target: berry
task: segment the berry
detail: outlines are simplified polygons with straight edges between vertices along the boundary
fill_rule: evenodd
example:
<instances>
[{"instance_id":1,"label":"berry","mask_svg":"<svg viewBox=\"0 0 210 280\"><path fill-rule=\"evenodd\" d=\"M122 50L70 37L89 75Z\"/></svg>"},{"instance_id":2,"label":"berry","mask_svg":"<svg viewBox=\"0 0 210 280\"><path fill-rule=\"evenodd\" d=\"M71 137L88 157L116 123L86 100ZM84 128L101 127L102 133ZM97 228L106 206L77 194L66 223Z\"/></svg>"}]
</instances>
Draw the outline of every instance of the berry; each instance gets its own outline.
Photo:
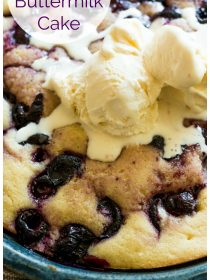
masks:
<instances>
[{"instance_id":1,"label":"berry","mask_svg":"<svg viewBox=\"0 0 210 280\"><path fill-rule=\"evenodd\" d=\"M91 244L96 238L94 234L88 229L85 226L77 224L72 224L65 226L61 231L61 233L60 237L57 241L55 247L55 253L58 258L63 261L79 260L80 259L84 257L87 253L88 249Z\"/></svg>"},{"instance_id":2,"label":"berry","mask_svg":"<svg viewBox=\"0 0 210 280\"><path fill-rule=\"evenodd\" d=\"M15 221L15 225L18 237L21 243L28 245L32 243L37 242L43 237L45 236L48 231L48 225L44 220L42 216L37 210L33 209L29 209L22 211L18 216Z\"/></svg>"},{"instance_id":3,"label":"berry","mask_svg":"<svg viewBox=\"0 0 210 280\"><path fill-rule=\"evenodd\" d=\"M30 159L34 162L40 162L45 161L48 157L49 156L46 150L41 148L38 148L32 155L32 159Z\"/></svg>"},{"instance_id":4,"label":"berry","mask_svg":"<svg viewBox=\"0 0 210 280\"><path fill-rule=\"evenodd\" d=\"M17 44L23 44L28 45L30 42L30 35L25 32L18 24L15 28L14 38L16 43Z\"/></svg>"},{"instance_id":5,"label":"berry","mask_svg":"<svg viewBox=\"0 0 210 280\"><path fill-rule=\"evenodd\" d=\"M59 155L48 165L46 169L33 180L30 186L31 191L34 198L39 199L45 199L52 195L56 193L58 187L65 184L69 180L75 175L80 175L82 170L82 160L78 157L70 155ZM44 160L47 155L43 149L39 148L33 156L33 161L40 161Z\"/></svg>"},{"instance_id":6,"label":"berry","mask_svg":"<svg viewBox=\"0 0 210 280\"><path fill-rule=\"evenodd\" d=\"M31 107L28 106L23 103L17 103L13 106L12 111L12 117L15 124L15 127L18 129L27 125L28 123L33 122L38 123L41 117L43 110L43 96L42 94L38 94L35 98L34 102L32 103Z\"/></svg>"},{"instance_id":7,"label":"berry","mask_svg":"<svg viewBox=\"0 0 210 280\"><path fill-rule=\"evenodd\" d=\"M160 232L160 217L158 211L158 206L160 202L161 204L161 199L159 198L153 198L150 202L149 204L148 213L149 218L151 222L158 232Z\"/></svg>"},{"instance_id":8,"label":"berry","mask_svg":"<svg viewBox=\"0 0 210 280\"><path fill-rule=\"evenodd\" d=\"M5 100L12 104L15 104L16 102L16 96L15 95L8 91L4 90L3 92L3 96Z\"/></svg>"},{"instance_id":9,"label":"berry","mask_svg":"<svg viewBox=\"0 0 210 280\"><path fill-rule=\"evenodd\" d=\"M161 12L156 14L152 19L153 20L160 17L166 18L171 20L179 18L183 17L182 16L182 15L180 11L177 7L173 6L169 7L167 7L162 11Z\"/></svg>"},{"instance_id":10,"label":"berry","mask_svg":"<svg viewBox=\"0 0 210 280\"><path fill-rule=\"evenodd\" d=\"M55 188L52 182L47 175L42 175L44 176L37 177L33 182L31 186L31 191L33 196L37 199L45 199L54 194L55 194L56 190L56 186Z\"/></svg>"},{"instance_id":11,"label":"berry","mask_svg":"<svg viewBox=\"0 0 210 280\"><path fill-rule=\"evenodd\" d=\"M49 136L44 134L40 134L42 133L38 134L35 134L31 136L25 141L20 143L20 144L25 145L26 143L34 145L45 145L49 143Z\"/></svg>"},{"instance_id":12,"label":"berry","mask_svg":"<svg viewBox=\"0 0 210 280\"><path fill-rule=\"evenodd\" d=\"M124 0L112 0L111 3L111 8L113 13L120 12L118 11L126 10L130 8L132 8L132 6L135 7L136 5L130 1Z\"/></svg>"},{"instance_id":13,"label":"berry","mask_svg":"<svg viewBox=\"0 0 210 280\"><path fill-rule=\"evenodd\" d=\"M38 123L42 115L43 111L43 96L41 93L37 95L36 96L32 104L29 112L27 118L28 122L33 122Z\"/></svg>"},{"instance_id":14,"label":"berry","mask_svg":"<svg viewBox=\"0 0 210 280\"><path fill-rule=\"evenodd\" d=\"M101 236L100 235L100 239L103 239L108 238L114 235L120 228L123 222L123 217L120 210L119 206L113 201L110 198L106 197L99 201L98 207L97 208L103 215L108 217L110 219L111 223L107 226L105 228Z\"/></svg>"},{"instance_id":15,"label":"berry","mask_svg":"<svg viewBox=\"0 0 210 280\"><path fill-rule=\"evenodd\" d=\"M51 162L47 168L47 174L55 186L58 186L63 185L75 175L79 175L81 173L82 165L82 159L78 157L70 155L59 155Z\"/></svg>"},{"instance_id":16,"label":"berry","mask_svg":"<svg viewBox=\"0 0 210 280\"><path fill-rule=\"evenodd\" d=\"M197 205L197 202L194 197L192 193L190 192L185 191L177 194L168 194L163 200L163 205L167 212L175 216L179 216L188 215L192 214L196 209Z\"/></svg>"},{"instance_id":17,"label":"berry","mask_svg":"<svg viewBox=\"0 0 210 280\"><path fill-rule=\"evenodd\" d=\"M202 1L201 5L196 11L196 15L198 22L202 24L206 24L207 22L207 1Z\"/></svg>"},{"instance_id":18,"label":"berry","mask_svg":"<svg viewBox=\"0 0 210 280\"><path fill-rule=\"evenodd\" d=\"M25 126L27 123L27 116L29 109L29 107L22 103L18 103L14 105L12 109L12 118L15 124L15 127L18 129Z\"/></svg>"},{"instance_id":19,"label":"berry","mask_svg":"<svg viewBox=\"0 0 210 280\"><path fill-rule=\"evenodd\" d=\"M164 151L165 141L163 137L158 135L155 135L153 138L151 143L149 144L156 148L162 151Z\"/></svg>"}]
</instances>

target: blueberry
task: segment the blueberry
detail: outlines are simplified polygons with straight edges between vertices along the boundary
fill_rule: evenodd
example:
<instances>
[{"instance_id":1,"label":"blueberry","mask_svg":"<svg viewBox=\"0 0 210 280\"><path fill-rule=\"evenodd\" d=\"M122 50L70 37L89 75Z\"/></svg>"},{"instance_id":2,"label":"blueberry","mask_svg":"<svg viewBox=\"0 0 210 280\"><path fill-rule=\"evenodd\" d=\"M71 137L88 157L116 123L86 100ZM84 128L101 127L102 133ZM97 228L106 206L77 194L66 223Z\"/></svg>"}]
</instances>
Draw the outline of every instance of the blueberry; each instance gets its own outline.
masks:
<instances>
[{"instance_id":1,"label":"blueberry","mask_svg":"<svg viewBox=\"0 0 210 280\"><path fill-rule=\"evenodd\" d=\"M198 22L202 24L206 24L207 22L207 1L202 1L200 6L196 11L196 15Z\"/></svg>"},{"instance_id":2,"label":"blueberry","mask_svg":"<svg viewBox=\"0 0 210 280\"><path fill-rule=\"evenodd\" d=\"M132 1L122 0L112 0L111 3L111 8L113 13L120 12L118 11L126 10L130 8L132 8L132 6L135 6L134 3L130 2Z\"/></svg>"},{"instance_id":3,"label":"blueberry","mask_svg":"<svg viewBox=\"0 0 210 280\"><path fill-rule=\"evenodd\" d=\"M58 186L63 185L75 175L80 175L82 171L82 159L78 157L71 155L59 155L51 162L47 168L47 174L55 186Z\"/></svg>"},{"instance_id":4,"label":"blueberry","mask_svg":"<svg viewBox=\"0 0 210 280\"><path fill-rule=\"evenodd\" d=\"M30 35L25 32L18 24L15 28L14 37L16 44L23 44L28 45L30 42Z\"/></svg>"},{"instance_id":5,"label":"blueberry","mask_svg":"<svg viewBox=\"0 0 210 280\"><path fill-rule=\"evenodd\" d=\"M151 143L149 144L156 148L162 151L164 151L165 141L163 137L158 135L155 135L153 138Z\"/></svg>"},{"instance_id":6,"label":"blueberry","mask_svg":"<svg viewBox=\"0 0 210 280\"><path fill-rule=\"evenodd\" d=\"M15 95L8 91L4 90L3 92L3 96L5 100L12 104L15 104L16 102L16 96Z\"/></svg>"},{"instance_id":7,"label":"blueberry","mask_svg":"<svg viewBox=\"0 0 210 280\"><path fill-rule=\"evenodd\" d=\"M155 19L160 17L169 19L171 20L181 18L182 16L180 9L176 8L178 7L172 6L171 7L167 7L162 11L153 16L152 20L156 20Z\"/></svg>"},{"instance_id":8,"label":"blueberry","mask_svg":"<svg viewBox=\"0 0 210 280\"><path fill-rule=\"evenodd\" d=\"M43 96L40 92L40 94L36 95L35 99L32 104L30 108L30 110L27 117L28 122L33 122L38 123L42 115L43 111Z\"/></svg>"},{"instance_id":9,"label":"blueberry","mask_svg":"<svg viewBox=\"0 0 210 280\"><path fill-rule=\"evenodd\" d=\"M121 213L121 211L119 207L114 201L107 197L102 199L99 202L97 209L99 211L105 216L109 218L111 222L108 226L105 227L103 232L101 236L100 235L100 239L103 239L108 238L114 235L120 228L123 222L123 217Z\"/></svg>"},{"instance_id":10,"label":"blueberry","mask_svg":"<svg viewBox=\"0 0 210 280\"><path fill-rule=\"evenodd\" d=\"M88 249L91 244L96 238L94 234L88 229L85 226L77 224L71 224L66 226L61 230L61 234L55 245L55 254L59 259L63 261L67 261L78 260L84 257L87 253Z\"/></svg>"},{"instance_id":11,"label":"blueberry","mask_svg":"<svg viewBox=\"0 0 210 280\"><path fill-rule=\"evenodd\" d=\"M22 127L23 127L29 123L32 122L38 123L41 117L43 110L43 96L42 94L38 94L35 98L34 102L32 103L31 107L28 106L23 103L17 103L13 106L12 111L12 117L16 128L19 129Z\"/></svg>"},{"instance_id":12,"label":"blueberry","mask_svg":"<svg viewBox=\"0 0 210 280\"><path fill-rule=\"evenodd\" d=\"M45 161L48 157L49 156L46 150L42 148L38 148L33 154L32 152L32 159L30 159L34 162L40 162Z\"/></svg>"},{"instance_id":13,"label":"blueberry","mask_svg":"<svg viewBox=\"0 0 210 280\"><path fill-rule=\"evenodd\" d=\"M22 103L18 103L14 105L12 109L12 118L15 124L15 127L18 129L26 125L27 123L27 116L29 109L29 107Z\"/></svg>"},{"instance_id":14,"label":"blueberry","mask_svg":"<svg viewBox=\"0 0 210 280\"><path fill-rule=\"evenodd\" d=\"M20 143L20 144L25 145L26 143L34 145L45 145L49 143L49 136L44 134L38 133L40 134L35 134L31 136L25 141Z\"/></svg>"},{"instance_id":15,"label":"blueberry","mask_svg":"<svg viewBox=\"0 0 210 280\"><path fill-rule=\"evenodd\" d=\"M78 157L71 155L59 155L49 164L45 170L34 179L30 185L30 187L33 197L37 199L45 199L52 195L56 193L58 187L65 184L69 180L76 175L80 175L82 171L82 159ZM39 161L43 160L43 156L45 156L45 150L39 148L33 156L33 161Z\"/></svg>"},{"instance_id":16,"label":"blueberry","mask_svg":"<svg viewBox=\"0 0 210 280\"><path fill-rule=\"evenodd\" d=\"M54 194L55 194L56 190L56 188L53 184L49 177L46 175L42 175L42 176L35 178L33 182L32 183L31 188L31 192L34 198L39 199L45 199Z\"/></svg>"},{"instance_id":17,"label":"blueberry","mask_svg":"<svg viewBox=\"0 0 210 280\"><path fill-rule=\"evenodd\" d=\"M48 231L48 225L44 220L42 216L37 210L33 209L26 209L28 210L21 211L19 215L17 217L15 221L15 225L18 237L21 243L26 244L24 245L29 245L32 243L37 242L43 238L46 234Z\"/></svg>"},{"instance_id":18,"label":"blueberry","mask_svg":"<svg viewBox=\"0 0 210 280\"><path fill-rule=\"evenodd\" d=\"M159 198L155 198L151 199L151 200L149 204L148 211L148 215L151 222L158 232L160 232L160 217L158 211L158 206L161 202L161 199Z\"/></svg>"},{"instance_id":19,"label":"blueberry","mask_svg":"<svg viewBox=\"0 0 210 280\"><path fill-rule=\"evenodd\" d=\"M168 194L163 200L163 205L167 212L175 216L179 216L188 215L192 214L196 209L197 205L197 202L192 193L187 191L186 191L176 194Z\"/></svg>"}]
</instances>

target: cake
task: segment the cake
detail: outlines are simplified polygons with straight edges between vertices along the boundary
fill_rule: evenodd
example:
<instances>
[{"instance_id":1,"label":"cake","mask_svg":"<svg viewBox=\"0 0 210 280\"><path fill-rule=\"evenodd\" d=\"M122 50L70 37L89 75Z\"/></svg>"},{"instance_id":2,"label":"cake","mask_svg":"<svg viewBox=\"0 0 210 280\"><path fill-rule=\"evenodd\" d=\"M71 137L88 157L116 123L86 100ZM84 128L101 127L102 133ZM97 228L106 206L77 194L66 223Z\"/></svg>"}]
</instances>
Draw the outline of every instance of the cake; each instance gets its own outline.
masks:
<instances>
[{"instance_id":1,"label":"cake","mask_svg":"<svg viewBox=\"0 0 210 280\"><path fill-rule=\"evenodd\" d=\"M207 19L207 1L175 0L156 1L132 0L114 0L105 19L98 28L99 37L76 52L69 46L57 46L47 49L38 45L25 31L18 26L10 15L7 6L4 1L4 116L3 120L4 134L4 229L23 245L57 262L89 268L118 269L152 269L186 263L206 256L206 114L206 65L204 52L201 45L196 45L196 38L204 31Z\"/></svg>"}]
</instances>

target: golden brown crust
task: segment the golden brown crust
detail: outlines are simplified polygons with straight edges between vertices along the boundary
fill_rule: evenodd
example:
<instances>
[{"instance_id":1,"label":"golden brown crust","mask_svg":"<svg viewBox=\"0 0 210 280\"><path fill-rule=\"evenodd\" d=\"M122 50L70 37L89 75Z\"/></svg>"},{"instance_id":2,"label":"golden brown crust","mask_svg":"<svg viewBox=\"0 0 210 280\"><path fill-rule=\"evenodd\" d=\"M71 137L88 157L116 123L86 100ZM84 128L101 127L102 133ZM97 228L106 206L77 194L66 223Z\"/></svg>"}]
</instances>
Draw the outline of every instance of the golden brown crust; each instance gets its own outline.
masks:
<instances>
[{"instance_id":1,"label":"golden brown crust","mask_svg":"<svg viewBox=\"0 0 210 280\"><path fill-rule=\"evenodd\" d=\"M34 61L46 55L46 51L41 50L33 47L32 46L20 45L16 47L5 53L3 57L3 61L4 67L9 66L31 66Z\"/></svg>"},{"instance_id":2,"label":"golden brown crust","mask_svg":"<svg viewBox=\"0 0 210 280\"><path fill-rule=\"evenodd\" d=\"M30 106L34 100L35 96L40 93L43 93L44 97L44 116L47 116L59 105L60 101L58 97L52 92L43 88L43 84L45 80L45 73L41 72L38 72L33 69L29 67L25 67L21 66L17 67L12 66L5 68L4 73L4 83L6 90L14 94L17 98L18 102L22 102Z\"/></svg>"},{"instance_id":3,"label":"golden brown crust","mask_svg":"<svg viewBox=\"0 0 210 280\"><path fill-rule=\"evenodd\" d=\"M61 128L55 130L52 135L52 139L47 147L47 149L51 154L56 155L62 154L63 152L68 151L79 154L84 155L86 155L88 138L86 134L80 124L75 124L73 125L72 125Z\"/></svg>"}]
</instances>

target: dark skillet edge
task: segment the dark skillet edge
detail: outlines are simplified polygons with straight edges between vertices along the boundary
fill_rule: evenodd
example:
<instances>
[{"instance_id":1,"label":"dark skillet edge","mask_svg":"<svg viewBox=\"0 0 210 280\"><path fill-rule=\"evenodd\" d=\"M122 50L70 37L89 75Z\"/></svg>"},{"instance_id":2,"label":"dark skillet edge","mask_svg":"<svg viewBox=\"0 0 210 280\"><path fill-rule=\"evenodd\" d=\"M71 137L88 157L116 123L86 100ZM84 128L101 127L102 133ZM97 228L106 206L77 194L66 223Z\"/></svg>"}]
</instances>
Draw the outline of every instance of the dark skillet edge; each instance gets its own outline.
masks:
<instances>
[{"instance_id":1,"label":"dark skillet edge","mask_svg":"<svg viewBox=\"0 0 210 280\"><path fill-rule=\"evenodd\" d=\"M64 279L73 280L147 280L167 279L174 280L178 279L180 280L188 280L192 279L199 280L206 280L207 265L206 260L202 259L199 261L192 262L185 265L170 268L161 270L145 271L145 270L137 272L137 271L130 272L126 271L121 272L117 271L100 272L71 267L67 267L53 262L23 247L6 234L4 234L4 265L13 271L21 274L33 280L66 280Z\"/></svg>"}]
</instances>

